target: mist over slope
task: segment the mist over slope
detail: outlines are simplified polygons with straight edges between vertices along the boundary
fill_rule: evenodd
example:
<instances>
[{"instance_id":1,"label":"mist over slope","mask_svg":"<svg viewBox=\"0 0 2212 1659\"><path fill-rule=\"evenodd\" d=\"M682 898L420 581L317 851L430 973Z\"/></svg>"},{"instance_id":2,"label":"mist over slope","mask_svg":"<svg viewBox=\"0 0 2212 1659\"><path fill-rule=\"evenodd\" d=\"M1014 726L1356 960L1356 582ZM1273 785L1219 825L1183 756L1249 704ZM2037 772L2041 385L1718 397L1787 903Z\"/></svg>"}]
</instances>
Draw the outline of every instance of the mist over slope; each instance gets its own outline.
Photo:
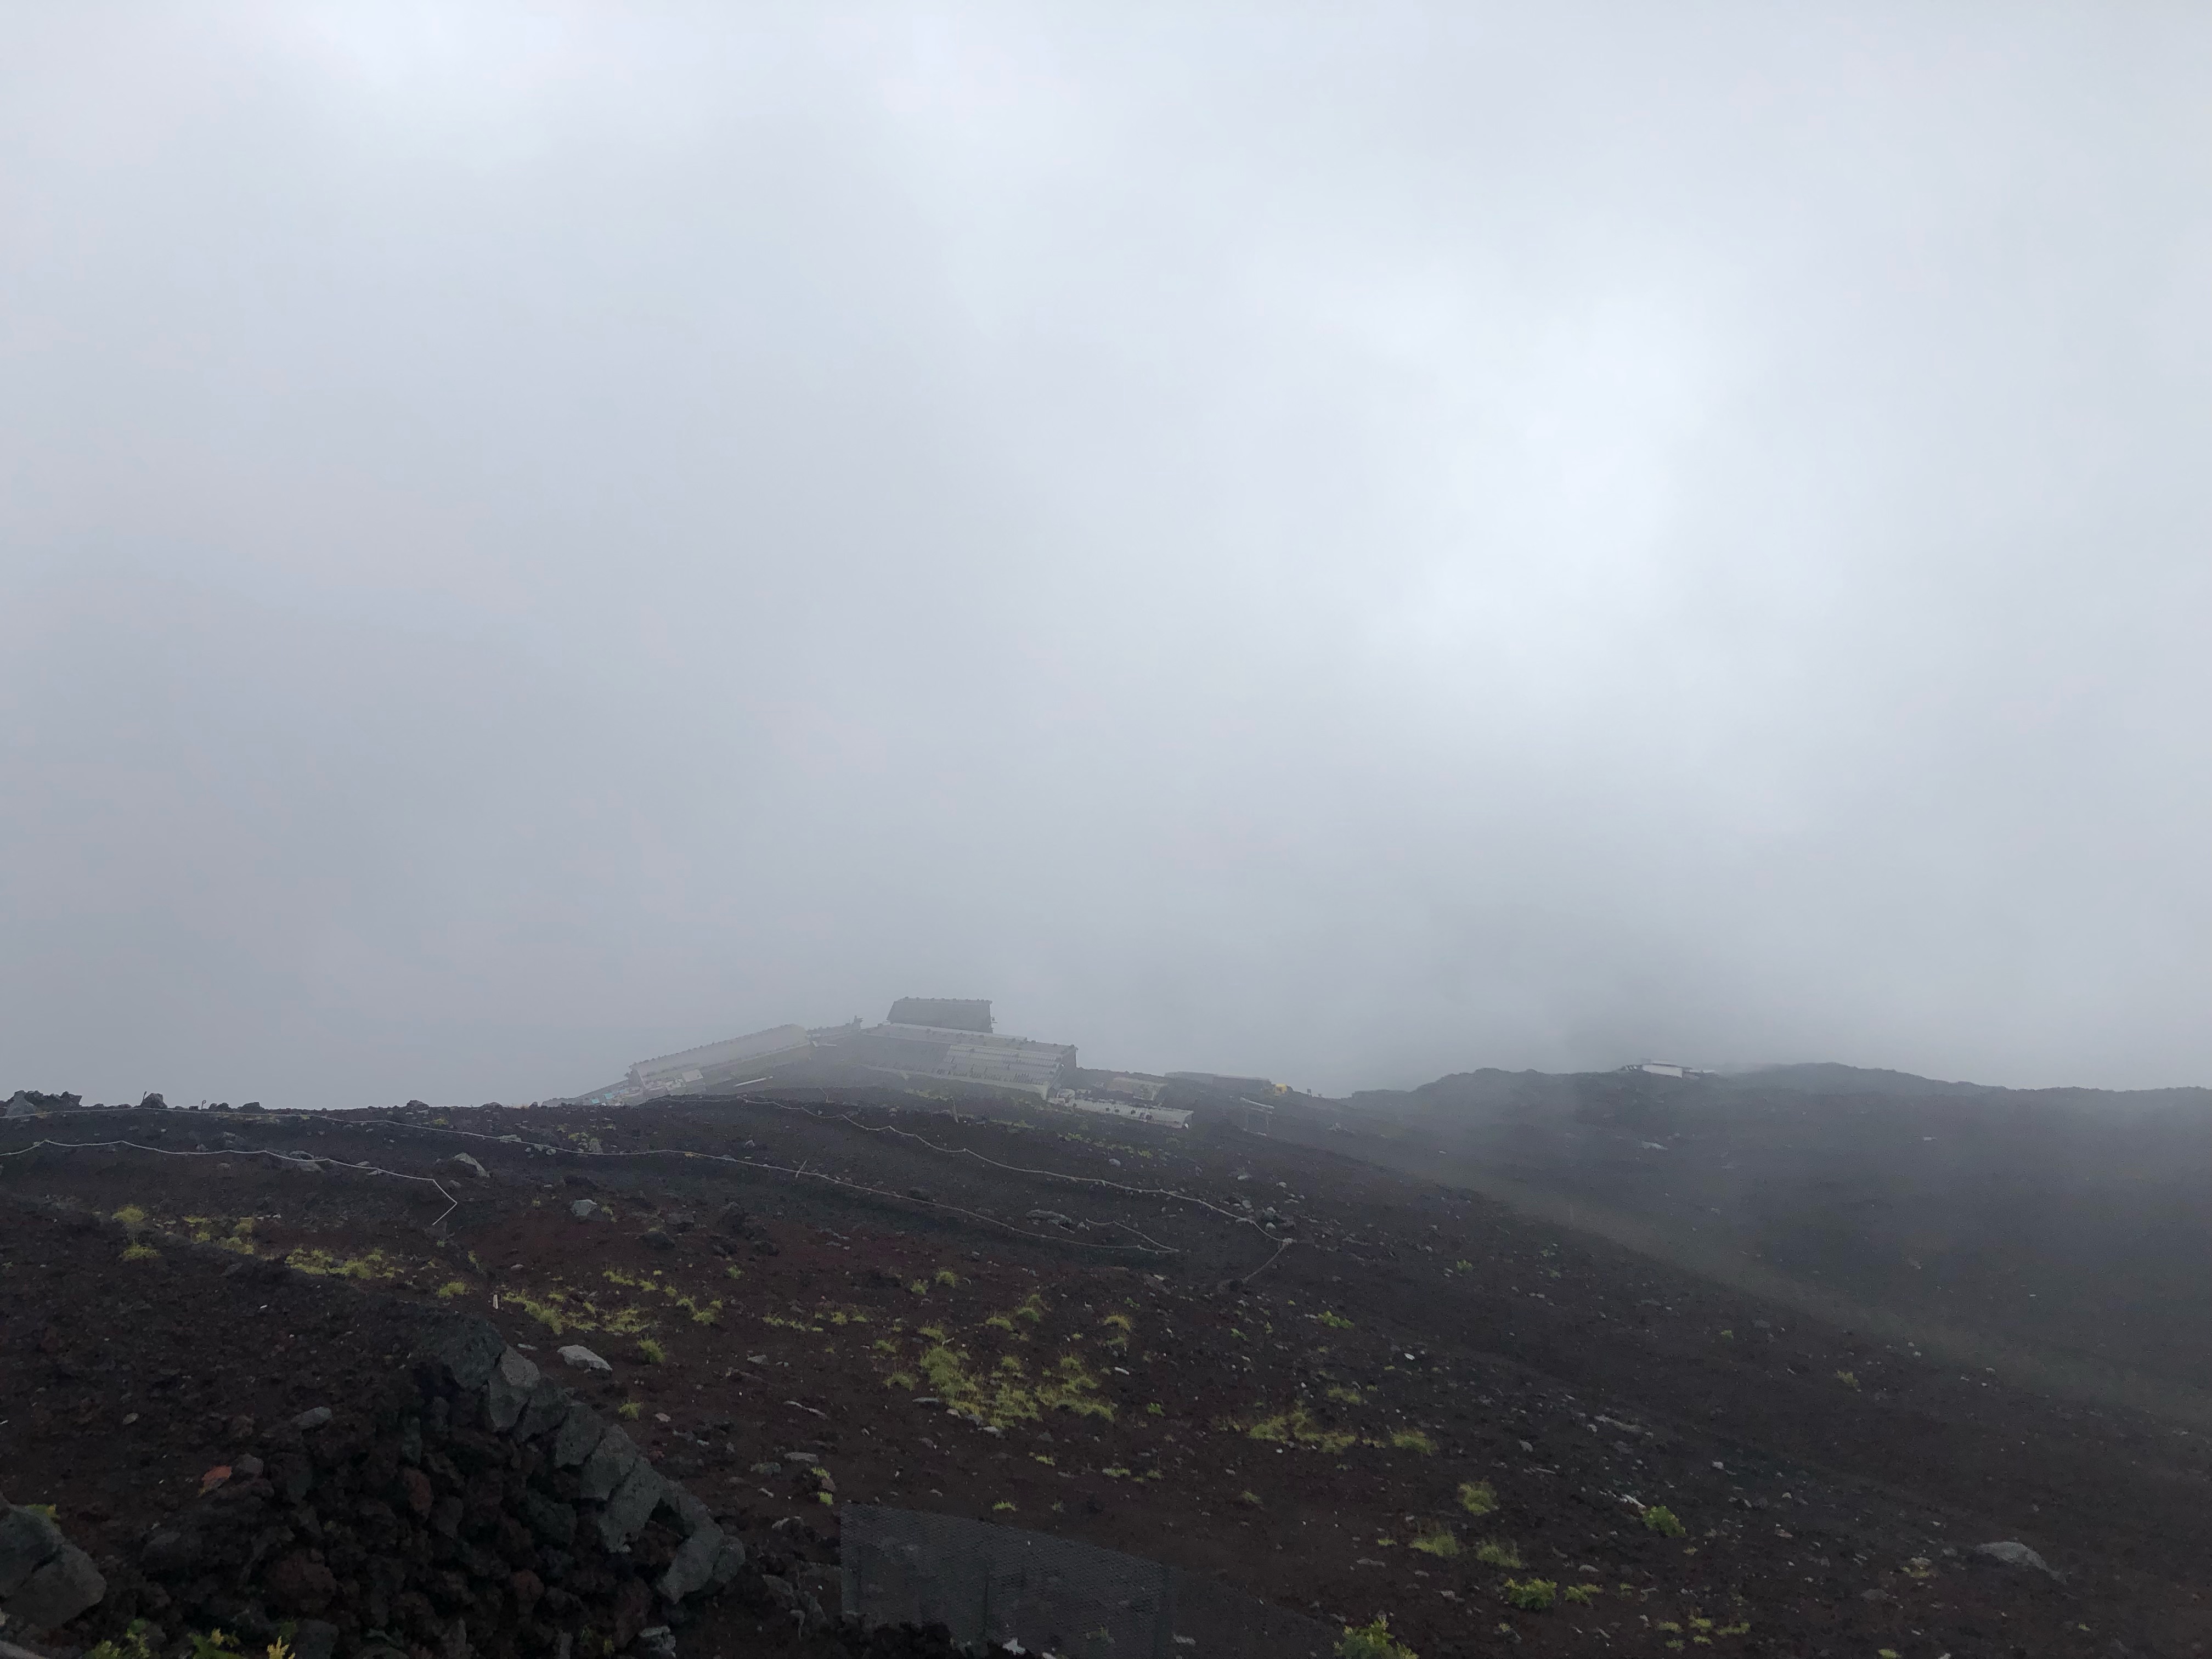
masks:
<instances>
[{"instance_id":1,"label":"mist over slope","mask_svg":"<svg viewBox=\"0 0 2212 1659\"><path fill-rule=\"evenodd\" d=\"M2199 1389L2212 1364L2212 1290L2201 1268L2212 1254L2212 1090L2010 1090L1834 1065L1799 1065L1730 1075L1663 1077L1636 1070L1570 1074L1484 1070L1447 1076L1417 1089L1354 1094L1333 1127L1386 1162L1425 1161L1441 1175L1564 1213L1714 1269L1790 1280L1811 1294L1891 1314L1910 1328L1959 1334L2080 1370Z\"/></svg>"}]
</instances>

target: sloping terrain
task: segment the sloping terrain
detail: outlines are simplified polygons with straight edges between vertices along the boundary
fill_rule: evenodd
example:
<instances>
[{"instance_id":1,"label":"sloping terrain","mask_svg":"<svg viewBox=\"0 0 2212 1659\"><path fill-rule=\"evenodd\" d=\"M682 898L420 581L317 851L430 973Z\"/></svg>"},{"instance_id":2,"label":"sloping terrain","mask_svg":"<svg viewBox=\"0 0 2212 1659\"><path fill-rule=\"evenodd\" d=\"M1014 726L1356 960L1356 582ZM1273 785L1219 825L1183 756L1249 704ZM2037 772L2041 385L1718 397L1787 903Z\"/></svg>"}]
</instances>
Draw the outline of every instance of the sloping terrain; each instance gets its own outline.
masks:
<instances>
[{"instance_id":1,"label":"sloping terrain","mask_svg":"<svg viewBox=\"0 0 2212 1659\"><path fill-rule=\"evenodd\" d=\"M1378 1613L1425 1658L1503 1650L1942 1655L2199 1653L2212 1633L2201 1585L2212 1545L2212 1463L2202 1437L2150 1416L2067 1402L1823 1323L1460 1190L1289 1141L1118 1128L1037 1112L1025 1123L814 1093L599 1113L535 1110L285 1118L239 1114L76 1112L9 1124L0 1140L0 1193L129 1222L70 1231L44 1214L0 1212L0 1464L12 1499L52 1503L86 1547L120 1556L225 1460L230 1419L292 1407L384 1350L374 1310L418 1304L477 1312L547 1365L562 1344L586 1344L612 1366L588 1391L737 1538L792 1566L835 1559L839 1504L857 1501L994 1518L1210 1571L1279 1605L1363 1625ZM805 1638L760 1607L728 1599L678 1633L686 1654L780 1650ZM237 1291L180 1292L208 1274L191 1237L288 1267L282 1329ZM1978 1553L1991 1540L2031 1545L2062 1578Z\"/></svg>"},{"instance_id":2,"label":"sloping terrain","mask_svg":"<svg viewBox=\"0 0 2212 1659\"><path fill-rule=\"evenodd\" d=\"M1450 1076L1413 1091L1359 1094L1336 1109L1286 1115L1285 1133L1510 1195L1820 1310L2037 1374L2076 1392L2188 1413L2212 1427L2212 1282L2201 1269L2212 1253L2212 1090L2014 1091L1836 1066L1804 1066L1725 1077L1668 1078L1632 1072L1565 1075L1481 1072Z\"/></svg>"}]
</instances>

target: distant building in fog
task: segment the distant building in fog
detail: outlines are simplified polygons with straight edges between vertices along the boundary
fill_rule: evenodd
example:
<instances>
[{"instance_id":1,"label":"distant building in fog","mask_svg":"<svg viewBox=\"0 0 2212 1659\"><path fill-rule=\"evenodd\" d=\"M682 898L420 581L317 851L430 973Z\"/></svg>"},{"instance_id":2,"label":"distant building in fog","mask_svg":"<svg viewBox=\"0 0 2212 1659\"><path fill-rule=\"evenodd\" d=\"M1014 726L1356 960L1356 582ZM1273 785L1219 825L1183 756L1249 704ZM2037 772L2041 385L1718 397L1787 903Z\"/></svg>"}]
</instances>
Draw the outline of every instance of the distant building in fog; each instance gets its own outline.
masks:
<instances>
[{"instance_id":1,"label":"distant building in fog","mask_svg":"<svg viewBox=\"0 0 2212 1659\"><path fill-rule=\"evenodd\" d=\"M799 1058L811 1052L811 1042L805 1028L789 1024L637 1062L629 1068L629 1085L641 1095L711 1090L715 1085L753 1080L779 1064Z\"/></svg>"},{"instance_id":2,"label":"distant building in fog","mask_svg":"<svg viewBox=\"0 0 2212 1659\"><path fill-rule=\"evenodd\" d=\"M989 1000L978 1000L901 998L893 1003L887 1021L893 1025L910 1025L989 1035L994 1028Z\"/></svg>"},{"instance_id":3,"label":"distant building in fog","mask_svg":"<svg viewBox=\"0 0 2212 1659\"><path fill-rule=\"evenodd\" d=\"M840 1061L912 1080L929 1079L1030 1093L1044 1098L1073 1079L1077 1062L1075 1047L994 1034L988 1000L902 999L893 1005L888 1023L851 1034L832 1051ZM932 1023L949 1019L959 1024Z\"/></svg>"},{"instance_id":4,"label":"distant building in fog","mask_svg":"<svg viewBox=\"0 0 2212 1659\"><path fill-rule=\"evenodd\" d=\"M1123 1074L1116 1074L1106 1079L1102 1087L1109 1092L1129 1096L1146 1102L1157 1101L1166 1085L1165 1080L1144 1078Z\"/></svg>"},{"instance_id":5,"label":"distant building in fog","mask_svg":"<svg viewBox=\"0 0 2212 1659\"><path fill-rule=\"evenodd\" d=\"M1639 1072L1646 1074L1681 1079L1713 1075L1710 1071L1675 1063L1648 1060L1620 1067L1623 1071Z\"/></svg>"},{"instance_id":6,"label":"distant building in fog","mask_svg":"<svg viewBox=\"0 0 2212 1659\"><path fill-rule=\"evenodd\" d=\"M988 1000L903 998L894 1003L886 1023L865 1028L857 1018L848 1025L813 1029L788 1024L636 1062L623 1083L575 1098L596 1103L616 1103L672 1095L711 1093L794 1071L811 1081L869 1081L888 1077L1034 1095L1042 1100L1073 1081L1077 1062L1074 1047L995 1034Z\"/></svg>"}]
</instances>

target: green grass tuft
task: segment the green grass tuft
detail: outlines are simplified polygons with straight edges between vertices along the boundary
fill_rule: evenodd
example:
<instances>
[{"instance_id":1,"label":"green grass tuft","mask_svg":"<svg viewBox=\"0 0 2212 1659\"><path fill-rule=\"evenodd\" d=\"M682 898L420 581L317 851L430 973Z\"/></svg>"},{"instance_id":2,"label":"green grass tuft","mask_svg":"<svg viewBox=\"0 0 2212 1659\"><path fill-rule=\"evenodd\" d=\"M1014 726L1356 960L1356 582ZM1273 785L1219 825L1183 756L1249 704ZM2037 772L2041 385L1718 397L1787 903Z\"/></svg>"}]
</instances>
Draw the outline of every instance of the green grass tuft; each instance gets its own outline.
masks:
<instances>
[{"instance_id":1,"label":"green grass tuft","mask_svg":"<svg viewBox=\"0 0 2212 1659\"><path fill-rule=\"evenodd\" d=\"M1358 1627L1346 1626L1335 1649L1336 1659L1419 1659L1415 1651L1389 1635L1387 1616L1378 1613L1370 1625Z\"/></svg>"},{"instance_id":2,"label":"green grass tuft","mask_svg":"<svg viewBox=\"0 0 2212 1659\"><path fill-rule=\"evenodd\" d=\"M1672 1510L1662 1504L1648 1507L1644 1512L1643 1523L1647 1528L1662 1536L1676 1538L1686 1534L1686 1527Z\"/></svg>"}]
</instances>

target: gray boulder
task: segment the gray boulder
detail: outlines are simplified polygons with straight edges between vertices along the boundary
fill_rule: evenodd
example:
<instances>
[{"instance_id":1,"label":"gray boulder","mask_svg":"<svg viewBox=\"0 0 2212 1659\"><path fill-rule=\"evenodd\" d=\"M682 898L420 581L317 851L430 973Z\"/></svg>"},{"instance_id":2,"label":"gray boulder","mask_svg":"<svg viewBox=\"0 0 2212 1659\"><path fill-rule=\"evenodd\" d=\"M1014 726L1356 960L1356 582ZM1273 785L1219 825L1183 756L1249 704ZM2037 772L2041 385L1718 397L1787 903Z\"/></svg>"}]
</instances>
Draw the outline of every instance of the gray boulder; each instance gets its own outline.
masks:
<instances>
[{"instance_id":1,"label":"gray boulder","mask_svg":"<svg viewBox=\"0 0 2212 1659\"><path fill-rule=\"evenodd\" d=\"M471 1178L481 1181L489 1180L489 1173L483 1165L471 1154L462 1152L454 1155L451 1162Z\"/></svg>"},{"instance_id":2,"label":"gray boulder","mask_svg":"<svg viewBox=\"0 0 2212 1659\"><path fill-rule=\"evenodd\" d=\"M471 1391L484 1387L506 1347L503 1339L488 1322L477 1319L456 1320L432 1343L430 1356L442 1363L462 1389Z\"/></svg>"},{"instance_id":3,"label":"gray boulder","mask_svg":"<svg viewBox=\"0 0 2212 1659\"><path fill-rule=\"evenodd\" d=\"M744 1545L738 1540L725 1535L722 1540L710 1577L711 1583L717 1588L726 1587L733 1581L744 1565L746 1555Z\"/></svg>"},{"instance_id":4,"label":"gray boulder","mask_svg":"<svg viewBox=\"0 0 2212 1659\"><path fill-rule=\"evenodd\" d=\"M580 1469L580 1496L586 1499L608 1500L641 1461L639 1452L621 1430L609 1427Z\"/></svg>"},{"instance_id":5,"label":"gray boulder","mask_svg":"<svg viewBox=\"0 0 2212 1659\"><path fill-rule=\"evenodd\" d=\"M599 1517L599 1530L603 1545L611 1551L619 1550L643 1528L665 1496L666 1483L647 1462L640 1457L611 1497Z\"/></svg>"},{"instance_id":6,"label":"gray boulder","mask_svg":"<svg viewBox=\"0 0 2212 1659\"><path fill-rule=\"evenodd\" d=\"M572 1468L585 1463L599 1444L606 1428L596 1413L580 1401L572 1401L555 1437L552 1455L556 1468Z\"/></svg>"},{"instance_id":7,"label":"gray boulder","mask_svg":"<svg viewBox=\"0 0 2212 1659\"><path fill-rule=\"evenodd\" d=\"M722 1552L725 1538L720 1528L710 1522L686 1539L656 1585L662 1596L671 1601L680 1601L708 1587L714 1580L714 1569Z\"/></svg>"},{"instance_id":8,"label":"gray boulder","mask_svg":"<svg viewBox=\"0 0 2212 1659\"><path fill-rule=\"evenodd\" d=\"M664 1497L664 1502L676 1515L680 1533L689 1537L713 1526L712 1516L706 1504L677 1482L669 1481Z\"/></svg>"},{"instance_id":9,"label":"gray boulder","mask_svg":"<svg viewBox=\"0 0 2212 1659\"><path fill-rule=\"evenodd\" d=\"M36 1570L64 1547L67 1540L58 1526L42 1513L28 1508L13 1507L0 1511L0 1599L14 1595Z\"/></svg>"},{"instance_id":10,"label":"gray boulder","mask_svg":"<svg viewBox=\"0 0 2212 1659\"><path fill-rule=\"evenodd\" d=\"M533 1439L559 1425L567 1414L571 1396L567 1390L549 1376L541 1376L512 1431L517 1439Z\"/></svg>"},{"instance_id":11,"label":"gray boulder","mask_svg":"<svg viewBox=\"0 0 2212 1659\"><path fill-rule=\"evenodd\" d=\"M569 1213L579 1221L588 1221L599 1212L600 1207L593 1200L584 1198L574 1200L569 1206Z\"/></svg>"},{"instance_id":12,"label":"gray boulder","mask_svg":"<svg viewBox=\"0 0 2212 1659\"><path fill-rule=\"evenodd\" d=\"M64 1544L60 1551L34 1572L6 1601L5 1609L11 1623L18 1621L33 1630L46 1630L65 1623L99 1601L105 1594L106 1582L88 1555L73 1545Z\"/></svg>"},{"instance_id":13,"label":"gray boulder","mask_svg":"<svg viewBox=\"0 0 2212 1659\"><path fill-rule=\"evenodd\" d=\"M303 1432L323 1427L332 1420L333 1414L331 1408L325 1407L316 1407L301 1413L293 1419L293 1426Z\"/></svg>"},{"instance_id":14,"label":"gray boulder","mask_svg":"<svg viewBox=\"0 0 2212 1659\"><path fill-rule=\"evenodd\" d=\"M541 1376L538 1368L528 1358L511 1347L503 1347L487 1379L485 1400L488 1419L494 1429L503 1431L512 1429L528 1404Z\"/></svg>"},{"instance_id":15,"label":"gray boulder","mask_svg":"<svg viewBox=\"0 0 2212 1659\"><path fill-rule=\"evenodd\" d=\"M612 1370L611 1364L583 1345L568 1345L558 1350L559 1357L570 1367L599 1375L611 1375Z\"/></svg>"}]
</instances>

